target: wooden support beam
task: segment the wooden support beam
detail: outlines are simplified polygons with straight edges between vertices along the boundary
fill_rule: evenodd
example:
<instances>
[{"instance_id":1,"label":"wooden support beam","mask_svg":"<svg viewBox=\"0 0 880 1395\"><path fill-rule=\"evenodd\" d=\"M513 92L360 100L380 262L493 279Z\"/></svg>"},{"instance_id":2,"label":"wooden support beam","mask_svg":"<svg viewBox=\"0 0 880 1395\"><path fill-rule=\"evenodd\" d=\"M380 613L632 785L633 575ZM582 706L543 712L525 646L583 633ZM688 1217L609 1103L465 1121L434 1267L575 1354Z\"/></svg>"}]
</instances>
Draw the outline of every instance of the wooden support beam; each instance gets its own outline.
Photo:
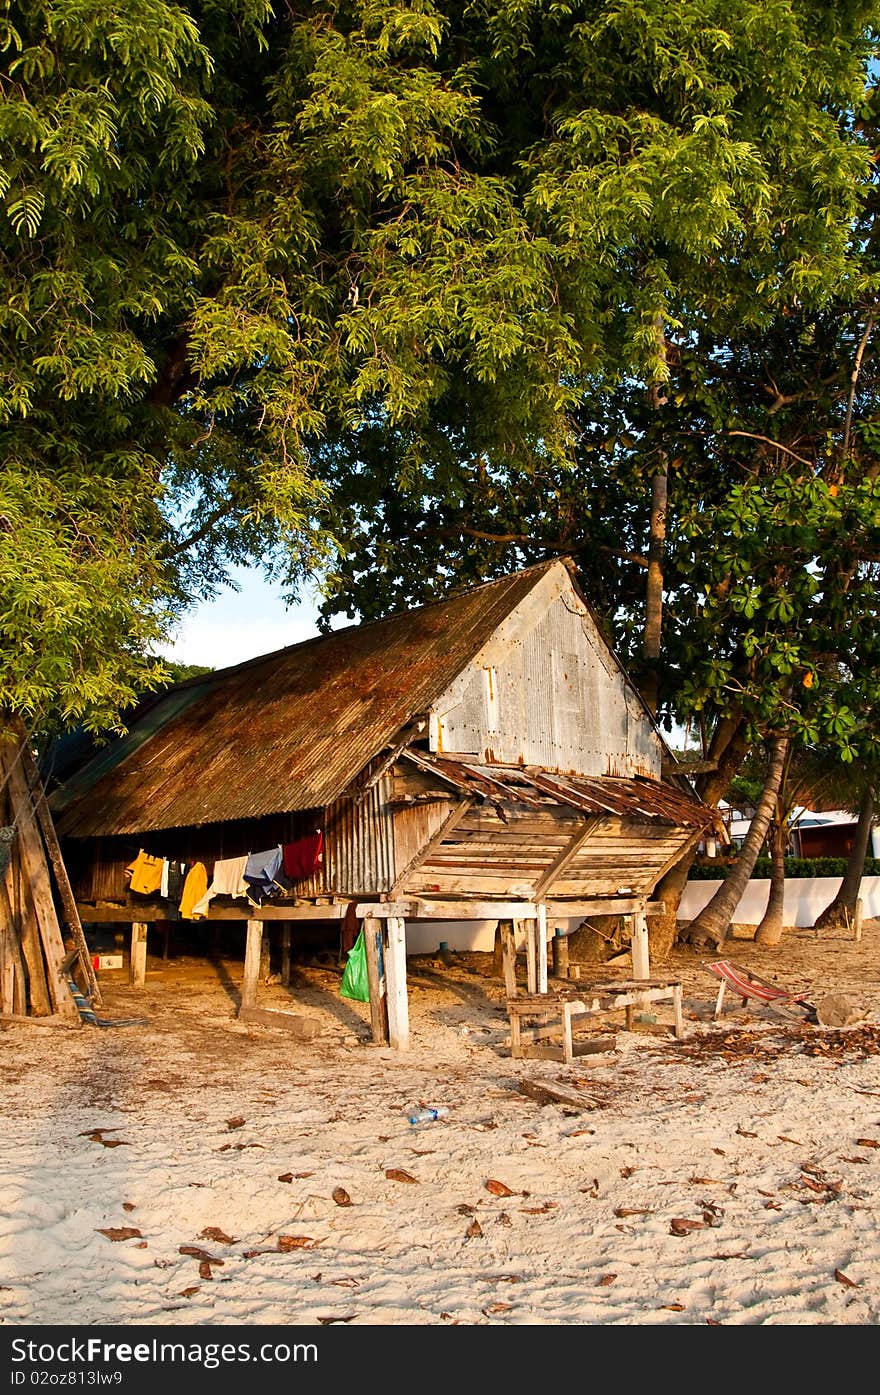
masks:
<instances>
[{"instance_id":1,"label":"wooden support beam","mask_svg":"<svg viewBox=\"0 0 880 1395\"><path fill-rule=\"evenodd\" d=\"M514 931L517 938L524 934L525 939L527 992L533 994L537 992L537 967L535 947L535 921L531 919L526 921L514 920Z\"/></svg>"},{"instance_id":2,"label":"wooden support beam","mask_svg":"<svg viewBox=\"0 0 880 1395\"><path fill-rule=\"evenodd\" d=\"M516 968L516 951L514 929L511 920L502 920L499 924L502 948L502 960L506 997L515 997L517 991Z\"/></svg>"},{"instance_id":3,"label":"wooden support beam","mask_svg":"<svg viewBox=\"0 0 880 1395\"><path fill-rule=\"evenodd\" d=\"M357 902L356 912L359 917L370 915L380 918L397 917L414 920L457 920L496 919L533 920L538 916L535 904L527 901L448 899L430 900L420 897L386 902L376 901ZM649 902L644 896L562 900L549 898L545 903L548 917L577 919L592 915L614 916L642 912L653 915L663 913L663 902Z\"/></svg>"},{"instance_id":4,"label":"wooden support beam","mask_svg":"<svg viewBox=\"0 0 880 1395\"><path fill-rule=\"evenodd\" d=\"M290 954L291 944L291 930L289 925L282 926L281 939L281 980L283 986L289 987L291 975L291 958Z\"/></svg>"},{"instance_id":5,"label":"wooden support beam","mask_svg":"<svg viewBox=\"0 0 880 1395\"><path fill-rule=\"evenodd\" d=\"M131 928L130 975L130 984L134 987L144 987L146 978L147 946L148 927L145 923L133 922Z\"/></svg>"},{"instance_id":6,"label":"wooden support beam","mask_svg":"<svg viewBox=\"0 0 880 1395\"><path fill-rule=\"evenodd\" d=\"M392 1047L401 1051L409 1049L409 1020L406 973L405 920L399 916L385 920L384 953L387 993L389 1042Z\"/></svg>"},{"instance_id":7,"label":"wooden support beam","mask_svg":"<svg viewBox=\"0 0 880 1395\"><path fill-rule=\"evenodd\" d=\"M377 1044L388 1043L389 1037L386 984L382 961L382 922L374 917L366 917L363 922L362 927L364 935L367 968L372 1041Z\"/></svg>"},{"instance_id":8,"label":"wooden support beam","mask_svg":"<svg viewBox=\"0 0 880 1395\"><path fill-rule=\"evenodd\" d=\"M263 920L248 919L247 924L247 936L240 1004L240 1009L255 1006L260 966L263 931Z\"/></svg>"},{"instance_id":9,"label":"wooden support beam","mask_svg":"<svg viewBox=\"0 0 880 1395\"><path fill-rule=\"evenodd\" d=\"M579 828L535 885L533 894L536 902L540 901L578 854L596 828L605 823L605 819L598 817L588 820Z\"/></svg>"},{"instance_id":10,"label":"wooden support beam","mask_svg":"<svg viewBox=\"0 0 880 1395\"><path fill-rule=\"evenodd\" d=\"M537 904L537 917L534 923L534 933L536 942L537 962L537 992L542 993L547 993L548 989L547 917L546 906L542 904Z\"/></svg>"},{"instance_id":11,"label":"wooden support beam","mask_svg":"<svg viewBox=\"0 0 880 1395\"><path fill-rule=\"evenodd\" d=\"M144 924L168 920L168 906L163 904L138 904L136 908L131 904L116 902L101 902L93 903L78 901L77 910L83 924L130 923L134 912ZM287 921L335 921L344 918L348 903L286 905L282 903L271 905L267 903L259 908L262 921L276 920ZM255 909L243 898L237 905L217 907L212 903L206 916L198 921L199 925L209 922L245 922Z\"/></svg>"},{"instance_id":12,"label":"wooden support beam","mask_svg":"<svg viewBox=\"0 0 880 1395\"><path fill-rule=\"evenodd\" d=\"M641 913L637 913L632 918L631 922L632 928L631 951L633 974L634 979L643 980L650 978L649 950L649 943L646 916Z\"/></svg>"},{"instance_id":13,"label":"wooden support beam","mask_svg":"<svg viewBox=\"0 0 880 1395\"><path fill-rule=\"evenodd\" d=\"M270 935L268 929L265 928L261 941L259 976L261 982L266 982L270 976L271 964L271 956Z\"/></svg>"}]
</instances>

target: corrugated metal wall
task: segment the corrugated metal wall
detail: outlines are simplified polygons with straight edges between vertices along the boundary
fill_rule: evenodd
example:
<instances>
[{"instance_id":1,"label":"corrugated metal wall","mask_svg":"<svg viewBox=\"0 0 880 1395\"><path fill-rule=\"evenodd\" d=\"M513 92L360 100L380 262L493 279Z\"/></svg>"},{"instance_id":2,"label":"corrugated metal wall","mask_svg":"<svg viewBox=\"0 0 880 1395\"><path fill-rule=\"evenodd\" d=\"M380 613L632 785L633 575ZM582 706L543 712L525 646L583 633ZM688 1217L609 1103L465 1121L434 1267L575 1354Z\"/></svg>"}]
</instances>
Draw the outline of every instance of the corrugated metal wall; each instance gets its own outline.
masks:
<instances>
[{"instance_id":1,"label":"corrugated metal wall","mask_svg":"<svg viewBox=\"0 0 880 1395\"><path fill-rule=\"evenodd\" d=\"M590 617L573 608L571 596L564 594L556 598L541 617L519 637L491 641L479 657L464 683L459 682L435 706L441 716L438 748L445 754L476 754L480 759L512 764L521 763L589 775L645 775L660 778L662 746L645 711L610 656ZM483 669L493 667L497 681L498 729L488 719Z\"/></svg>"}]
</instances>

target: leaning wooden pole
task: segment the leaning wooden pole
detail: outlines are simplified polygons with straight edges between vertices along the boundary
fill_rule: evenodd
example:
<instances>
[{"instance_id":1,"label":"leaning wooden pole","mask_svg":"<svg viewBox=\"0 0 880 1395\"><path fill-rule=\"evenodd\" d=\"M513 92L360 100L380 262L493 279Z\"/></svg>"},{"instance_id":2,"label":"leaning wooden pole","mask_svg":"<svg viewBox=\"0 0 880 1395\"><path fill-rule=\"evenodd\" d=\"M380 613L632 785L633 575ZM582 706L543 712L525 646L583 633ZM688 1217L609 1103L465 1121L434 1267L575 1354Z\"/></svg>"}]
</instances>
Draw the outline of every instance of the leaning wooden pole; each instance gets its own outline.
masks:
<instances>
[{"instance_id":1,"label":"leaning wooden pole","mask_svg":"<svg viewBox=\"0 0 880 1395\"><path fill-rule=\"evenodd\" d=\"M80 1025L79 1013L69 990L62 966L66 953L53 897L48 864L28 786L19 760L7 758L6 766L9 794L17 836L23 890L27 888L41 942L46 968L46 980L52 1005L58 1016L74 1025Z\"/></svg>"},{"instance_id":2,"label":"leaning wooden pole","mask_svg":"<svg viewBox=\"0 0 880 1395\"><path fill-rule=\"evenodd\" d=\"M39 771L29 748L25 745L22 757L22 765L46 848L54 873L68 931L74 942L88 987L89 995L92 1006L102 1006L102 998L71 885L69 879Z\"/></svg>"}]
</instances>

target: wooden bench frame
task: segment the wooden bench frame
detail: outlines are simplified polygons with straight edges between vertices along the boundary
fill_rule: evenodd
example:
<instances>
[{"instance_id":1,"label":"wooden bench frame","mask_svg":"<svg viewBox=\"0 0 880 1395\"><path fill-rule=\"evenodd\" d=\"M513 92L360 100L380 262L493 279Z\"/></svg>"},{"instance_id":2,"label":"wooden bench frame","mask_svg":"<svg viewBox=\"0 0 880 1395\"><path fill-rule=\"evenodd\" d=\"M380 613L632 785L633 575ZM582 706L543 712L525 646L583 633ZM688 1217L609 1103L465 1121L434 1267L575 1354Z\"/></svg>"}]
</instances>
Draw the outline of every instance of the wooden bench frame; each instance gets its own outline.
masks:
<instances>
[{"instance_id":1,"label":"wooden bench frame","mask_svg":"<svg viewBox=\"0 0 880 1395\"><path fill-rule=\"evenodd\" d=\"M682 1003L682 986L680 981L649 979L597 984L581 990L547 994L531 993L507 997L507 1010L510 1027L510 1056L517 1059L523 1056L523 1043L538 1041L560 1033L564 1063L570 1064L574 1058L572 1020L579 1017L600 1018L621 1010L625 1011L625 1028L632 1030L635 1009L655 1002L672 1001L674 1018L673 1030L676 1040L685 1036ZM535 1026L524 1025L524 1019L539 1019Z\"/></svg>"}]
</instances>

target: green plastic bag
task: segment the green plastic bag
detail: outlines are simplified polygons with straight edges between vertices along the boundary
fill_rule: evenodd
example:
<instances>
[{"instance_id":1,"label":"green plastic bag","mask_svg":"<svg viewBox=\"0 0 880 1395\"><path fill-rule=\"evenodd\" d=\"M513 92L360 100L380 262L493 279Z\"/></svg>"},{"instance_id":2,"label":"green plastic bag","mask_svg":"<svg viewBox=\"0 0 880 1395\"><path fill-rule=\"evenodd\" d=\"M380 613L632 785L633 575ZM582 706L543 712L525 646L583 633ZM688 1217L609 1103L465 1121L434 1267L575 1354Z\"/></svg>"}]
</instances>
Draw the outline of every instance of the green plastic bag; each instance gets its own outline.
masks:
<instances>
[{"instance_id":1,"label":"green plastic bag","mask_svg":"<svg viewBox=\"0 0 880 1395\"><path fill-rule=\"evenodd\" d=\"M365 941L363 929L360 929L354 945L348 955L340 986L340 996L368 1003L370 999L369 991Z\"/></svg>"}]
</instances>

